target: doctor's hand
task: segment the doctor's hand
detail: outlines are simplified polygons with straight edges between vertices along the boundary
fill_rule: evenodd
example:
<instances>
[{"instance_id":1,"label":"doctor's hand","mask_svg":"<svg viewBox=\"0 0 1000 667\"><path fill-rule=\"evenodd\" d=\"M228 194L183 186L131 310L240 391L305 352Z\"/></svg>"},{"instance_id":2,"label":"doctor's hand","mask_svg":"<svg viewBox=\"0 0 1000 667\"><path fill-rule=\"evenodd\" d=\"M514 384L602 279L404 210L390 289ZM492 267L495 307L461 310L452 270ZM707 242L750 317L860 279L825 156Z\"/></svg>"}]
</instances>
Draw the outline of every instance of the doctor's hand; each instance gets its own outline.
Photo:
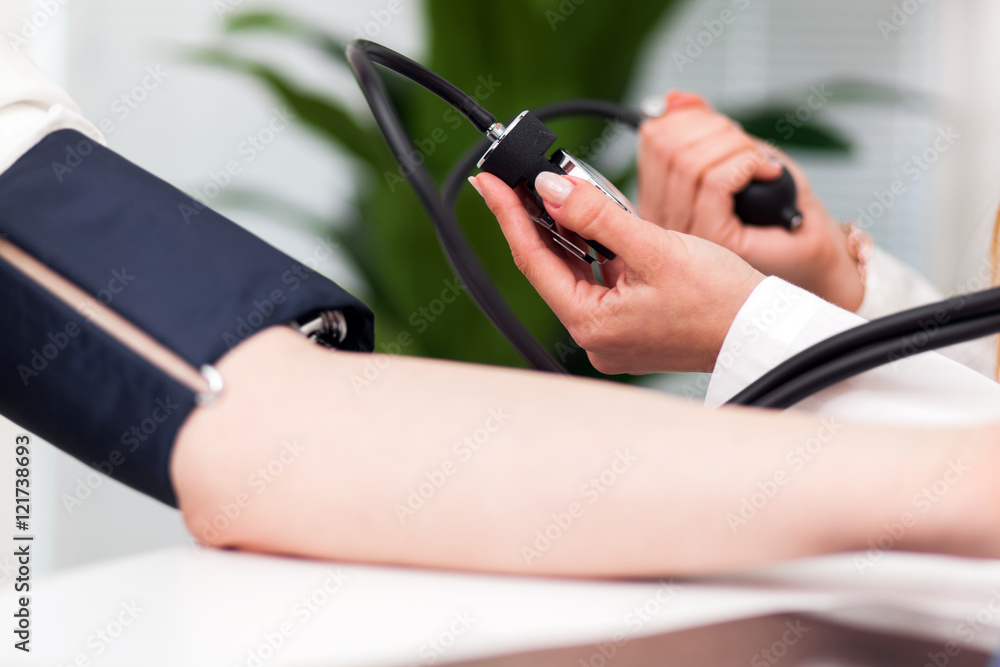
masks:
<instances>
[{"instance_id":1,"label":"doctor's hand","mask_svg":"<svg viewBox=\"0 0 1000 667\"><path fill-rule=\"evenodd\" d=\"M728 248L764 274L778 276L852 312L860 307L865 294L856 263L847 250L847 237L812 190L806 175L792 160L764 142L747 135L738 124L711 108L705 100L696 95L675 92L667 96L667 111L660 117L648 120L641 126L638 165L640 211L645 218L666 229L696 235ZM733 197L754 180L773 181L780 176L783 164L792 173L799 190L798 206L804 217L802 226L793 233L778 227L761 228L743 225L733 211Z\"/></svg>"},{"instance_id":2,"label":"doctor's hand","mask_svg":"<svg viewBox=\"0 0 1000 667\"><path fill-rule=\"evenodd\" d=\"M606 286L596 280L589 265L571 256L553 241L551 235L532 221L516 193L496 177L483 172L473 181L498 219L512 251L515 263L588 355L595 369L608 374L683 371L711 372L728 331L739 309L764 276L730 251L702 239L667 230L630 215L593 186L579 180L543 172L535 185L553 219L564 229L602 244L619 256L604 267Z\"/></svg>"}]
</instances>

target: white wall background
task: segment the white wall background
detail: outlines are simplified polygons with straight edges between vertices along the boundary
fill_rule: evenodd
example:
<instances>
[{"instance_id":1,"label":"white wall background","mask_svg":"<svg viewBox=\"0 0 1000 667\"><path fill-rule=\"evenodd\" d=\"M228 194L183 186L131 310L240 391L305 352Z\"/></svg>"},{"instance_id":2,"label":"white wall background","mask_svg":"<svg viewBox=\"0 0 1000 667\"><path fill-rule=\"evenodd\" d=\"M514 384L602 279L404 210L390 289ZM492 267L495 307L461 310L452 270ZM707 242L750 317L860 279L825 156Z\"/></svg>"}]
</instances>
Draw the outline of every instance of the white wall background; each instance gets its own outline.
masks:
<instances>
[{"instance_id":1,"label":"white wall background","mask_svg":"<svg viewBox=\"0 0 1000 667\"><path fill-rule=\"evenodd\" d=\"M973 286L984 265L983 252L994 223L1000 197L1000 125L995 121L1000 115L1000 88L997 77L1000 66L1000 41L996 38L1000 23L1000 4L989 0L964 0L960 2L941 3L942 21L936 37L941 46L936 84L944 95L939 114L964 132L964 138L935 174L934 185L939 195L933 217L935 224L928 229L928 246L934 250L928 267L934 279L945 288Z\"/></svg>"},{"instance_id":2,"label":"white wall background","mask_svg":"<svg viewBox=\"0 0 1000 667\"><path fill-rule=\"evenodd\" d=\"M979 266L1000 189L1000 128L993 121L1000 111L1000 85L994 79L1000 63L1000 6L993 0L955 0L948 4L927 0L900 31L883 39L876 22L890 18L893 0L739 0L698 0L650 48L649 63L634 91L634 100L673 87L700 90L720 106L734 107L831 78L862 77L936 93L933 100L907 112L856 104L830 104L821 117L844 129L859 146L852 158L836 160L803 158L818 190L837 215L847 220L874 201L874 192L903 177L906 160L930 146L937 128L953 124L963 138L871 230L882 244L929 273L945 292L963 286ZM235 154L240 141L266 124L274 104L266 94L237 76L181 62L184 46L207 43L217 36L222 22L208 0L63 0L53 18L38 19L41 4L25 0L2 0L0 30L21 35L27 26L37 25L27 47L38 63L71 93L91 119L113 118L116 129L107 137L113 149L185 190L200 187ZM36 529L41 538L37 573L189 540L177 513L105 480L72 515L59 500L87 481L89 469L50 447L38 446L34 472ZM352 183L350 165L314 150L308 133L295 129L286 132L239 177L239 188L266 188L322 215L337 210ZM386 3L382 0L287 0L270 4L309 18L339 34L351 35ZM292 65L303 80L353 95L354 104L363 104L350 77L305 52L265 44L256 52ZM745 6L727 32L682 74L670 56L726 7ZM423 31L418 0L404 0L404 12L377 37L386 44L419 56ZM230 215L296 257L309 251L309 236L287 232L281 221L240 211ZM112 104L138 84L151 65L169 74L126 119L119 118ZM348 288L355 283L347 263L333 260L324 268ZM0 484L10 489L13 456L0 455ZM0 424L0 451L7 452L17 429L7 423ZM9 545L7 519L0 517L0 540Z\"/></svg>"}]
</instances>

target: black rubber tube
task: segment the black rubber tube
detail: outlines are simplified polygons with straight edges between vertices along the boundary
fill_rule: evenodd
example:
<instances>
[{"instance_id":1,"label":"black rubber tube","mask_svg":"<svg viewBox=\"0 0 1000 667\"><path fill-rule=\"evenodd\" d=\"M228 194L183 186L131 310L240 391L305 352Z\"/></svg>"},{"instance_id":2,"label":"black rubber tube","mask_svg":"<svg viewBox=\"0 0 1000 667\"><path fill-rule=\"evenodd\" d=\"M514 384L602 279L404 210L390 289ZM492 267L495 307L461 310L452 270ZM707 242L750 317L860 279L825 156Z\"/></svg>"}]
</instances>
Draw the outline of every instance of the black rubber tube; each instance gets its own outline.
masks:
<instances>
[{"instance_id":1,"label":"black rubber tube","mask_svg":"<svg viewBox=\"0 0 1000 667\"><path fill-rule=\"evenodd\" d=\"M410 182L429 213L450 265L467 287L477 305L534 368L563 374L567 371L529 333L502 299L462 232L452 211L465 179L490 143L484 140L465 155L447 177L440 195L419 159L375 68L377 63L432 91L464 114L484 134L496 122L494 117L459 89L417 63L383 46L361 39L348 45L347 59L398 162L410 171ZM787 408L832 384L914 353L929 351L1000 332L1000 288L917 308L869 323L838 335L803 352L773 370L732 399L728 404L778 408ZM640 113L606 101L580 100L551 105L534 111L542 121L570 115L592 115L615 118L636 128L643 120ZM928 340L918 347L913 342L922 333Z\"/></svg>"},{"instance_id":2,"label":"black rubber tube","mask_svg":"<svg viewBox=\"0 0 1000 667\"><path fill-rule=\"evenodd\" d=\"M410 172L409 181L428 212L452 268L465 284L473 300L532 367L539 370L563 374L567 372L530 333L505 305L494 284L476 258L473 250L461 233L455 233L458 225L450 208L445 206L428 172L420 160L416 160L417 153L391 101L371 56L373 52L379 56L379 62L392 70L401 61L405 67L403 74L420 85L426 85L422 77L426 73L429 83L444 81L421 66L398 54L398 58L387 58L386 53L396 53L369 42L360 41L349 44L346 51L348 62L395 157ZM479 120L491 126L492 115ZM446 90L438 84L436 92Z\"/></svg>"},{"instance_id":3,"label":"black rubber tube","mask_svg":"<svg viewBox=\"0 0 1000 667\"><path fill-rule=\"evenodd\" d=\"M917 333L873 343L806 371L772 391L747 404L762 408L785 409L839 382L869 370L901 360L911 356L990 335L1000 331L1000 314L994 313L943 326L932 333L921 331ZM917 337L922 334L924 339L918 342Z\"/></svg>"},{"instance_id":4,"label":"black rubber tube","mask_svg":"<svg viewBox=\"0 0 1000 667\"><path fill-rule=\"evenodd\" d=\"M987 291L954 297L948 300L904 311L843 332L812 347L793 357L766 374L731 400L729 405L759 405L762 398L802 375L864 347L889 340L915 336L930 330L938 330L986 315L1000 313L1000 287ZM983 336L997 332L986 332Z\"/></svg>"}]
</instances>

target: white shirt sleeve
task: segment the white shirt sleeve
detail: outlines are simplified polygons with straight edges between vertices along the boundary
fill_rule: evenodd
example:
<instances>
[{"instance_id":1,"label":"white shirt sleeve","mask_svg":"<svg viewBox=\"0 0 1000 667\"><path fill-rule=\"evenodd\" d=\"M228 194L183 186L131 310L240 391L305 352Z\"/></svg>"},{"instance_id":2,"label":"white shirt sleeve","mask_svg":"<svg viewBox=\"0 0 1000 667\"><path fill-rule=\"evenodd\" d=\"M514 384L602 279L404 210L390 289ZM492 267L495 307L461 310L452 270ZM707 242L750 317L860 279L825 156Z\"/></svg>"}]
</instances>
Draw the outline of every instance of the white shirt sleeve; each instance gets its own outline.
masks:
<instances>
[{"instance_id":1,"label":"white shirt sleeve","mask_svg":"<svg viewBox=\"0 0 1000 667\"><path fill-rule=\"evenodd\" d=\"M65 129L77 130L96 142L105 143L103 136L95 126L85 119L78 107L61 88L53 83L23 54L4 36L0 35L0 173L6 171L21 157L50 133Z\"/></svg>"},{"instance_id":2,"label":"white shirt sleeve","mask_svg":"<svg viewBox=\"0 0 1000 667\"><path fill-rule=\"evenodd\" d=\"M877 247L868 262L868 273L864 301L856 314L867 320L874 320L900 311L943 300L945 297L922 276L913 269ZM997 346L995 336L941 349L940 353L991 378L995 378ZM978 276L961 291L972 292L990 288L990 277L988 270L985 275Z\"/></svg>"},{"instance_id":3,"label":"white shirt sleeve","mask_svg":"<svg viewBox=\"0 0 1000 667\"><path fill-rule=\"evenodd\" d=\"M1000 421L1000 385L974 371L933 352L911 357L867 372L829 388L799 404L794 408L854 422L938 426L953 426ZM815 344L847 329L863 324L866 320L831 304L806 291L775 277L769 277L757 287L737 315L724 342L709 387L705 405L719 407L777 365Z\"/></svg>"}]
</instances>

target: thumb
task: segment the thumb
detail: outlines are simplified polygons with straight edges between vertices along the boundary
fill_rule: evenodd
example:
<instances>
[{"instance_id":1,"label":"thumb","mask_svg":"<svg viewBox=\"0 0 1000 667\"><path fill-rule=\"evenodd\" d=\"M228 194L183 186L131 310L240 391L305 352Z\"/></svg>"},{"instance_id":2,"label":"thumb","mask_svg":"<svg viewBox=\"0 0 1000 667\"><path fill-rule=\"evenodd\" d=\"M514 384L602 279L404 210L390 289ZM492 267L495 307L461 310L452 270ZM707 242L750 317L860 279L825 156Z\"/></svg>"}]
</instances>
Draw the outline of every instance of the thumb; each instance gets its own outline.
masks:
<instances>
[{"instance_id":1,"label":"thumb","mask_svg":"<svg viewBox=\"0 0 1000 667\"><path fill-rule=\"evenodd\" d=\"M549 172L542 172L536 179L534 187L545 203L547 212L558 224L584 238L596 241L622 258L631 270L642 272L649 268L655 259L654 255L660 244L656 234L658 227L631 214L591 184L579 179L559 175Z\"/></svg>"},{"instance_id":2,"label":"thumb","mask_svg":"<svg viewBox=\"0 0 1000 667\"><path fill-rule=\"evenodd\" d=\"M759 151L759 162L755 175L756 180L771 181L776 180L780 177L789 159L775 147L771 144L760 139L752 138L754 143Z\"/></svg>"}]
</instances>

